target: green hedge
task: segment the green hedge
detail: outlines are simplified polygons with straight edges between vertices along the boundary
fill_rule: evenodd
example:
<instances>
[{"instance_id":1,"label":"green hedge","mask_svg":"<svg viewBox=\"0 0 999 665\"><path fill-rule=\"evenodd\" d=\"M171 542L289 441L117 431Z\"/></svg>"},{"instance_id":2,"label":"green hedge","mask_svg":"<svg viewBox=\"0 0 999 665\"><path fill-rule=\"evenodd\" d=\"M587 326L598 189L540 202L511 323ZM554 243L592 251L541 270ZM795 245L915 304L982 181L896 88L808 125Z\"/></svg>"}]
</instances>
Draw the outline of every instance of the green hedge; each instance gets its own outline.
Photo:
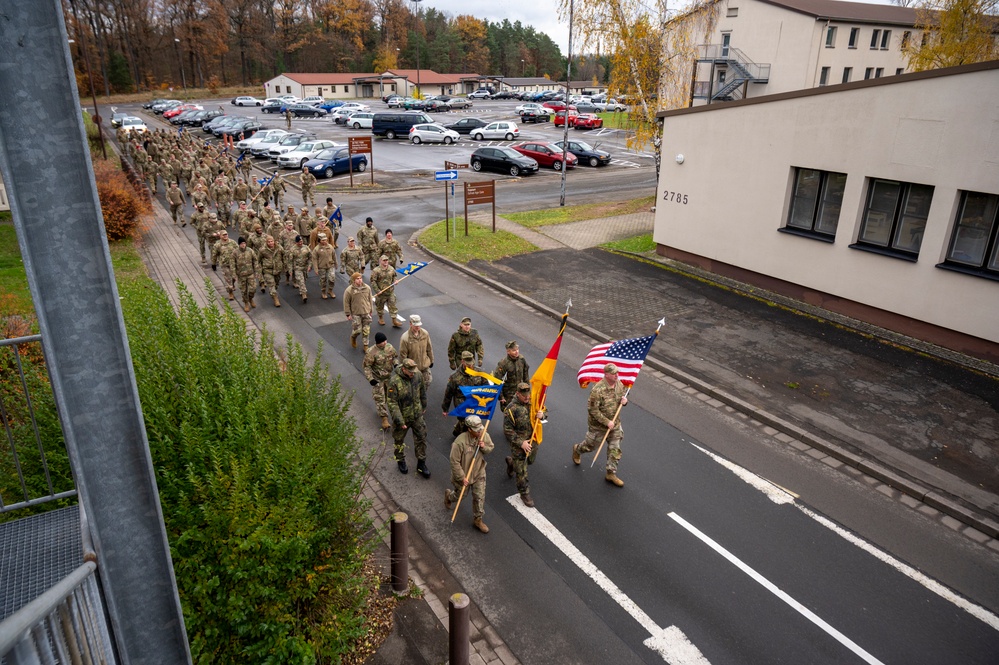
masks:
<instances>
[{"instance_id":1,"label":"green hedge","mask_svg":"<svg viewBox=\"0 0 999 665\"><path fill-rule=\"evenodd\" d=\"M347 413L349 402L336 380L330 383L327 366L309 362L299 346L288 339L279 359L271 335L254 336L228 306L199 308L182 284L180 312L174 311L163 290L141 281L119 284L127 331L189 638L195 663L248 663L275 664L337 662L365 632L363 610L378 581L364 575L364 564L374 546L366 502L357 500L365 474L353 423Z\"/></svg>"}]
</instances>

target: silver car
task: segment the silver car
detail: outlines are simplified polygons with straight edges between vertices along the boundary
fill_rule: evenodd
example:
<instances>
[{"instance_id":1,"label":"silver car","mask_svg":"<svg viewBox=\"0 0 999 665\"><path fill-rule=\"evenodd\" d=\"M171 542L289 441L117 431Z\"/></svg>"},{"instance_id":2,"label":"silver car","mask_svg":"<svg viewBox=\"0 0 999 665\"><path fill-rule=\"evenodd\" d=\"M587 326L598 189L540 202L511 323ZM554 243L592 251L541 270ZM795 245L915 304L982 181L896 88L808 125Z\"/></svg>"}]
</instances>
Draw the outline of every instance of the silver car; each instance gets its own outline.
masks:
<instances>
[{"instance_id":1,"label":"silver car","mask_svg":"<svg viewBox=\"0 0 999 665\"><path fill-rule=\"evenodd\" d=\"M509 121L501 121L491 123L483 127L475 129L471 133L471 138L475 140L493 139L514 140L519 137L519 128L516 123Z\"/></svg>"}]
</instances>

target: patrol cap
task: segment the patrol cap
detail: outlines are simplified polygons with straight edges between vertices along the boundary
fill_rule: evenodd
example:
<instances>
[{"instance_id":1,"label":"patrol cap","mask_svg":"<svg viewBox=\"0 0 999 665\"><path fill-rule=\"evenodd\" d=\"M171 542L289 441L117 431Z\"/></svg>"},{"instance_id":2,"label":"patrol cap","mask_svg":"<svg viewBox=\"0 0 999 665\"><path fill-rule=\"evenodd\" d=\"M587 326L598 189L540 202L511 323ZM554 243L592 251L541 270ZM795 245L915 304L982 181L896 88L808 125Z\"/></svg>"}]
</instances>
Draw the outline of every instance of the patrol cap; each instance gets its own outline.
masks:
<instances>
[{"instance_id":1,"label":"patrol cap","mask_svg":"<svg viewBox=\"0 0 999 665\"><path fill-rule=\"evenodd\" d=\"M219 235L223 235L227 236L228 234L228 232L224 229L219 232Z\"/></svg>"},{"instance_id":2,"label":"patrol cap","mask_svg":"<svg viewBox=\"0 0 999 665\"><path fill-rule=\"evenodd\" d=\"M378 344L382 343L387 341L387 338L385 334L381 332L379 332L375 334L375 343Z\"/></svg>"},{"instance_id":3,"label":"patrol cap","mask_svg":"<svg viewBox=\"0 0 999 665\"><path fill-rule=\"evenodd\" d=\"M404 369L415 370L417 366L416 362L412 359L407 358L402 362L402 366Z\"/></svg>"},{"instance_id":4,"label":"patrol cap","mask_svg":"<svg viewBox=\"0 0 999 665\"><path fill-rule=\"evenodd\" d=\"M254 231L262 231L263 229L261 225L260 224L256 224L253 228Z\"/></svg>"},{"instance_id":5,"label":"patrol cap","mask_svg":"<svg viewBox=\"0 0 999 665\"><path fill-rule=\"evenodd\" d=\"M420 316L415 314L410 316L410 321L411 325L418 327L422 327L422 320Z\"/></svg>"},{"instance_id":6,"label":"patrol cap","mask_svg":"<svg viewBox=\"0 0 999 665\"><path fill-rule=\"evenodd\" d=\"M316 236L319 240L323 240L327 239L327 235L324 233L320 233Z\"/></svg>"},{"instance_id":7,"label":"patrol cap","mask_svg":"<svg viewBox=\"0 0 999 665\"><path fill-rule=\"evenodd\" d=\"M462 324L466 324L466 323L470 324L472 322L471 321L470 317L467 317L467 316L463 318L460 323Z\"/></svg>"},{"instance_id":8,"label":"patrol cap","mask_svg":"<svg viewBox=\"0 0 999 665\"><path fill-rule=\"evenodd\" d=\"M355 240L355 238L351 236L352 237L348 237L348 242L354 242Z\"/></svg>"},{"instance_id":9,"label":"patrol cap","mask_svg":"<svg viewBox=\"0 0 999 665\"><path fill-rule=\"evenodd\" d=\"M358 278L362 278L363 277L361 273L359 272L354 272L351 276L351 280L354 280Z\"/></svg>"},{"instance_id":10,"label":"patrol cap","mask_svg":"<svg viewBox=\"0 0 999 665\"><path fill-rule=\"evenodd\" d=\"M530 394L531 390L530 384L525 382L518 383L517 392L524 394Z\"/></svg>"},{"instance_id":11,"label":"patrol cap","mask_svg":"<svg viewBox=\"0 0 999 665\"><path fill-rule=\"evenodd\" d=\"M205 206L205 204L203 203L198 203L197 206L199 208L204 208Z\"/></svg>"},{"instance_id":12,"label":"patrol cap","mask_svg":"<svg viewBox=\"0 0 999 665\"><path fill-rule=\"evenodd\" d=\"M515 349L519 348L519 347L516 341L512 340L505 344L505 348L508 350Z\"/></svg>"},{"instance_id":13,"label":"patrol cap","mask_svg":"<svg viewBox=\"0 0 999 665\"><path fill-rule=\"evenodd\" d=\"M618 374L618 369L616 365L612 363L607 363L603 369L604 373Z\"/></svg>"},{"instance_id":14,"label":"patrol cap","mask_svg":"<svg viewBox=\"0 0 999 665\"><path fill-rule=\"evenodd\" d=\"M210 212L210 218L217 218L217 213L215 212Z\"/></svg>"},{"instance_id":15,"label":"patrol cap","mask_svg":"<svg viewBox=\"0 0 999 665\"><path fill-rule=\"evenodd\" d=\"M467 427L471 430L475 432L479 432L484 429L482 421L480 417L475 415L471 415L465 418L465 423Z\"/></svg>"},{"instance_id":16,"label":"patrol cap","mask_svg":"<svg viewBox=\"0 0 999 665\"><path fill-rule=\"evenodd\" d=\"M388 256L384 255L381 255L379 260L382 261L389 261Z\"/></svg>"},{"instance_id":17,"label":"patrol cap","mask_svg":"<svg viewBox=\"0 0 999 665\"><path fill-rule=\"evenodd\" d=\"M462 360L472 360L474 359L474 355L472 352L468 351L462 351L461 356Z\"/></svg>"}]
</instances>

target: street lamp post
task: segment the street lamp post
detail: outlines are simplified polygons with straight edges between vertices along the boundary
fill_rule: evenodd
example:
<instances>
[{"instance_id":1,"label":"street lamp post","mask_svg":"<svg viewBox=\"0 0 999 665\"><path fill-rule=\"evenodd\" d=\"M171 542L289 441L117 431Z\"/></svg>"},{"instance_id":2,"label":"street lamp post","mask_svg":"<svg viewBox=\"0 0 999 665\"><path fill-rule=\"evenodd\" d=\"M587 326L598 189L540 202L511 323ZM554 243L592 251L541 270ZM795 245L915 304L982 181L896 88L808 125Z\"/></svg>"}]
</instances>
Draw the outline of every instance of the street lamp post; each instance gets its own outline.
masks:
<instances>
[{"instance_id":1,"label":"street lamp post","mask_svg":"<svg viewBox=\"0 0 999 665\"><path fill-rule=\"evenodd\" d=\"M523 79L525 72L525 60L523 59L521 59L522 66L522 70L521 75Z\"/></svg>"},{"instance_id":2,"label":"street lamp post","mask_svg":"<svg viewBox=\"0 0 999 665\"><path fill-rule=\"evenodd\" d=\"M416 40L417 62L417 98L422 98L420 76L420 42L418 33L419 27L419 3L423 0L412 0L414 7L414 16L416 20L415 28L414 32L417 38Z\"/></svg>"},{"instance_id":3,"label":"street lamp post","mask_svg":"<svg viewBox=\"0 0 999 665\"><path fill-rule=\"evenodd\" d=\"M175 51L176 53L179 66L182 77L182 82L183 88L186 92L186 78L183 66L183 62L180 56L179 48L180 38L174 38Z\"/></svg>"}]
</instances>

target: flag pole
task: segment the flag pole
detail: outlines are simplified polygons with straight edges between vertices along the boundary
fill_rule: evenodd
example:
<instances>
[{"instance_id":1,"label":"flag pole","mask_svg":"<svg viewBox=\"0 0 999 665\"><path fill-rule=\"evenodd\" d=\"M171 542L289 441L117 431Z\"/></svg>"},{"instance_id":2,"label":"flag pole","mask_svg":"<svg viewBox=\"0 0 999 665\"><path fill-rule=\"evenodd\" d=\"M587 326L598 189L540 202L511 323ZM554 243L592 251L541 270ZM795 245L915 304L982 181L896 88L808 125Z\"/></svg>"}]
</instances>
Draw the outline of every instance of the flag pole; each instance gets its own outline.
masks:
<instances>
[{"instance_id":1,"label":"flag pole","mask_svg":"<svg viewBox=\"0 0 999 665\"><path fill-rule=\"evenodd\" d=\"M608 428L604 435L600 445L597 450L591 463L591 468L593 467L612 429ZM626 399L634 384L634 381L631 386L629 386L622 398L622 400L618 407L612 420L616 422L623 406L623 400ZM665 316L659 320L655 333L657 337L660 329L665 323ZM616 426L620 426L619 421Z\"/></svg>"},{"instance_id":2,"label":"flag pole","mask_svg":"<svg viewBox=\"0 0 999 665\"><path fill-rule=\"evenodd\" d=\"M539 427L542 423L542 415L545 411L544 407L546 406L548 392L546 390L538 407L532 427L531 441L533 446L535 441ZM562 318L559 332L559 336L563 335L567 322L569 313L572 303L570 298L566 303L566 308ZM539 447L541 442L536 442Z\"/></svg>"},{"instance_id":3,"label":"flag pole","mask_svg":"<svg viewBox=\"0 0 999 665\"><path fill-rule=\"evenodd\" d=\"M451 522L452 524L454 522L462 500L468 486L467 482L468 482L472 474L481 447L477 444L473 457L469 466L469 469L464 478L466 484L463 484L461 491L457 500L455 508L452 515ZM483 436L486 435L490 420L486 420L483 426Z\"/></svg>"},{"instance_id":4,"label":"flag pole","mask_svg":"<svg viewBox=\"0 0 999 665\"><path fill-rule=\"evenodd\" d=\"M373 299L374 298L396 285L405 279L412 276L417 271L404 276L397 280L396 280L390 285L381 290L373 295ZM434 261L428 261L426 265L428 265Z\"/></svg>"}]
</instances>

